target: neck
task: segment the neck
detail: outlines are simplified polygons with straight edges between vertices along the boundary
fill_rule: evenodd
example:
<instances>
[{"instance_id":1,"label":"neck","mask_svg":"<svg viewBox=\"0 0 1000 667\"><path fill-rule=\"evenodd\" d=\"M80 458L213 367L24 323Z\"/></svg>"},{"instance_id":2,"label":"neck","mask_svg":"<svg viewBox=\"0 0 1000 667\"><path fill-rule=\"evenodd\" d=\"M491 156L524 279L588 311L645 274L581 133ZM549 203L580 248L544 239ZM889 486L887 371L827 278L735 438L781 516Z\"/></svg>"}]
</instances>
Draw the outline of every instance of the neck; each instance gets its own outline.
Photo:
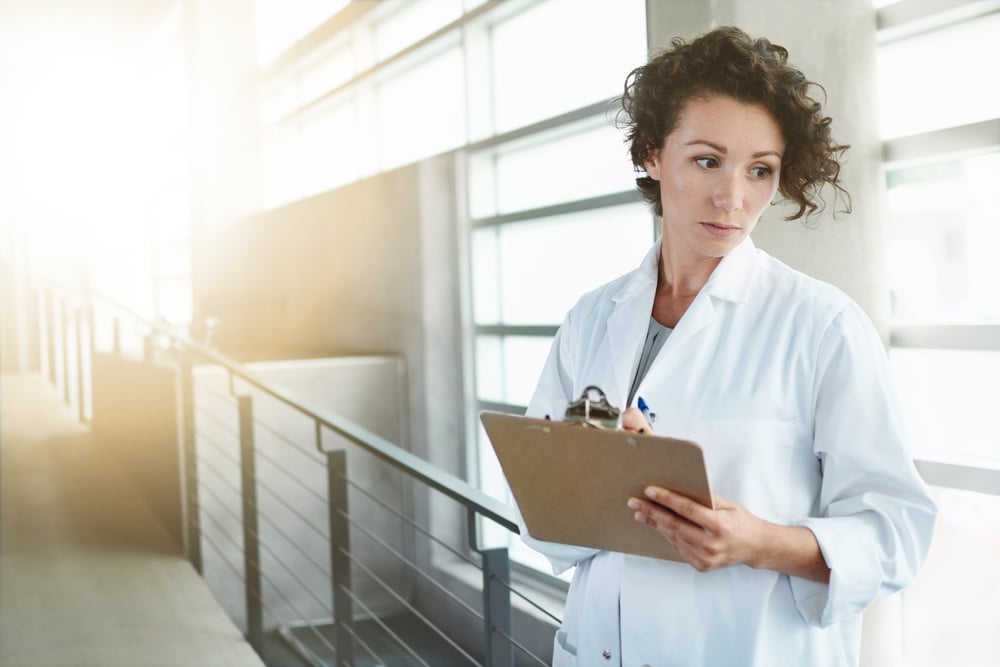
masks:
<instances>
[{"instance_id":1,"label":"neck","mask_svg":"<svg viewBox=\"0 0 1000 667\"><path fill-rule=\"evenodd\" d=\"M721 257L695 257L689 253L679 252L664 240L662 244L658 272L657 292L672 298L693 298L704 287L712 273L721 261Z\"/></svg>"}]
</instances>

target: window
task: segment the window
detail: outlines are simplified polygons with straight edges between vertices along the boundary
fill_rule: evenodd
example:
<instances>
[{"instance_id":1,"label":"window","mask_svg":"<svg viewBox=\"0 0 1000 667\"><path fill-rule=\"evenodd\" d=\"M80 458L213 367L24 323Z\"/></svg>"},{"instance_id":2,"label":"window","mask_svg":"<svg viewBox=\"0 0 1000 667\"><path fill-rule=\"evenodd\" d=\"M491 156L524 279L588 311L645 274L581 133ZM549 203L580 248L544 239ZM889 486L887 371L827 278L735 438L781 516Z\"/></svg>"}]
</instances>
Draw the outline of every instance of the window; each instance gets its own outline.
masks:
<instances>
[{"instance_id":1,"label":"window","mask_svg":"<svg viewBox=\"0 0 1000 667\"><path fill-rule=\"evenodd\" d=\"M968 666L994 663L1000 649L986 607L998 585L986 555L996 549L998 530L995 520L1000 490L1000 430L992 416L1000 387L1000 268L992 255L1000 239L1000 216L991 198L1000 174L1000 92L984 76L981 64L1000 60L1000 13L995 3L962 2L939 5L900 0L880 11L881 30L878 57L882 136L885 141L888 230L888 266L891 291L891 364L915 459L938 500L940 512L930 556L916 584L901 595L903 661L911 667L940 664Z\"/></svg>"},{"instance_id":2,"label":"window","mask_svg":"<svg viewBox=\"0 0 1000 667\"><path fill-rule=\"evenodd\" d=\"M992 84L980 64L1000 62L1000 12L977 19L964 21L948 27L919 34L913 37L888 43L879 48L877 60L880 90L881 136L886 139L970 123L1000 116L1000 87Z\"/></svg>"}]
</instances>

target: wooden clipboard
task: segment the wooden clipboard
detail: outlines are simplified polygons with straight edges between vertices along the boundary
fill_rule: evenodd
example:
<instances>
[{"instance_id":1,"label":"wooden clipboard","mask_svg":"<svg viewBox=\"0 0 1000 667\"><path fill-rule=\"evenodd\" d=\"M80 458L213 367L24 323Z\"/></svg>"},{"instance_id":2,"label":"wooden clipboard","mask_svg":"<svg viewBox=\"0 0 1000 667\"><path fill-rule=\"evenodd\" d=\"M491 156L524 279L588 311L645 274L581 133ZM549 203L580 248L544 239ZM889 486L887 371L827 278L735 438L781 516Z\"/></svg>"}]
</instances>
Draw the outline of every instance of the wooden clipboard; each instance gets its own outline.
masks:
<instances>
[{"instance_id":1,"label":"wooden clipboard","mask_svg":"<svg viewBox=\"0 0 1000 667\"><path fill-rule=\"evenodd\" d=\"M636 522L626 504L628 497L642 497L645 486L653 484L673 490L709 507L713 505L702 448L694 442L620 430L606 430L568 422L557 422L483 411L481 419L530 534L537 539L677 561L682 560L666 539L650 527Z\"/></svg>"}]
</instances>

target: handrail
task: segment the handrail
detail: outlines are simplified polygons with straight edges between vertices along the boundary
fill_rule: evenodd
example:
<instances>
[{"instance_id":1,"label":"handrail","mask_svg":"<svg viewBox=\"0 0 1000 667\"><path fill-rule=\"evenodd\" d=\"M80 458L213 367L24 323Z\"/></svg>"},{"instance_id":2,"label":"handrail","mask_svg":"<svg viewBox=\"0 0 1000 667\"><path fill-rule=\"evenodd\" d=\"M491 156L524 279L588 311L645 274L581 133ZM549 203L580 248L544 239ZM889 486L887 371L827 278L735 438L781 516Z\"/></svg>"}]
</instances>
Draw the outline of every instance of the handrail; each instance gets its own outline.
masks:
<instances>
[{"instance_id":1,"label":"handrail","mask_svg":"<svg viewBox=\"0 0 1000 667\"><path fill-rule=\"evenodd\" d=\"M274 387L245 368L237 361L204 344L178 334L165 324L149 320L116 300L91 289L90 295L121 311L137 322L155 332L168 337L175 344L199 354L267 394L289 406L349 440L374 455L390 463L483 516L516 533L520 532L513 510L460 478L440 469L393 443L332 412L308 407L292 393L282 388ZM318 440L317 449L324 454L332 450L325 449Z\"/></svg>"}]
</instances>

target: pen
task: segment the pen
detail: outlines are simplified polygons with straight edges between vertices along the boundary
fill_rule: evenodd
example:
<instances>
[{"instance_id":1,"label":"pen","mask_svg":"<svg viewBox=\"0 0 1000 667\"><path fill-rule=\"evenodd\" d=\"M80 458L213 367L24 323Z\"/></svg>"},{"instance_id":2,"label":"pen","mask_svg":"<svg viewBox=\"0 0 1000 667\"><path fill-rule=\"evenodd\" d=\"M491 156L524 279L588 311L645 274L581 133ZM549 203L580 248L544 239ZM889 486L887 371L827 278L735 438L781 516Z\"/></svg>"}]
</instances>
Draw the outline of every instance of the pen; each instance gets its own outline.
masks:
<instances>
[{"instance_id":1,"label":"pen","mask_svg":"<svg viewBox=\"0 0 1000 667\"><path fill-rule=\"evenodd\" d=\"M645 401L643 397L639 396L638 399L637 406L640 411L648 424L649 424L651 427L655 420L655 414L650 412L649 406Z\"/></svg>"}]
</instances>

